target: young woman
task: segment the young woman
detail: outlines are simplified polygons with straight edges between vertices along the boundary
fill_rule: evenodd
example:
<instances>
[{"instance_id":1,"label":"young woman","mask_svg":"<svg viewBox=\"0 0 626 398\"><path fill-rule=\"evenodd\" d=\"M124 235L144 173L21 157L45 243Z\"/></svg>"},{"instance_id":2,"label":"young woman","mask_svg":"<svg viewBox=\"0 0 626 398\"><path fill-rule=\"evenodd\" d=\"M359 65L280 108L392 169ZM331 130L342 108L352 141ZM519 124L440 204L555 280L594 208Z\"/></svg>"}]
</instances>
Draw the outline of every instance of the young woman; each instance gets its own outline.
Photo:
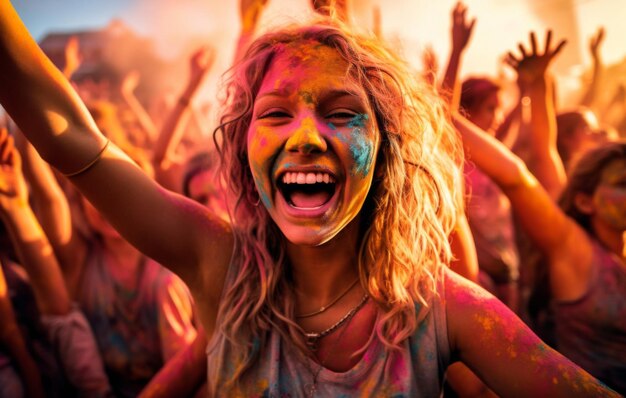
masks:
<instances>
[{"instance_id":1,"label":"young woman","mask_svg":"<svg viewBox=\"0 0 626 398\"><path fill-rule=\"evenodd\" d=\"M44 157L61 172L72 175L72 181L131 243L184 278L193 293L209 344L209 392L215 396L296 396L377 395L438 396L446 367L454 360L463 360L498 394L535 396L612 395L611 391L545 345L494 297L445 269L449 258L448 236L456 213L453 187L457 185L459 160L454 160L456 141L437 98L428 88L420 86L399 60L374 40L356 37L346 29L323 23L278 31L257 39L234 72L220 129L226 181L236 197L229 226L205 208L159 187L100 134L74 92L36 46L7 0L0 1L0 101Z\"/></svg>"}]
</instances>

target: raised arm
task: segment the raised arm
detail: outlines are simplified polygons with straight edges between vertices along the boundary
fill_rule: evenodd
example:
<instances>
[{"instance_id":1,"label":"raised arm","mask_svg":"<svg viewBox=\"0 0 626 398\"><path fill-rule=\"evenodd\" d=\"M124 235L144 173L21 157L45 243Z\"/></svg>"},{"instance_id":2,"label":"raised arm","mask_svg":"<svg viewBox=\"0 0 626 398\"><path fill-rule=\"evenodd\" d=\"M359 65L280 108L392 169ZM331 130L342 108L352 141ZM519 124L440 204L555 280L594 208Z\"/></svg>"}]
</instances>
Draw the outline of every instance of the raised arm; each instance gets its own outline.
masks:
<instances>
[{"instance_id":1,"label":"raised arm","mask_svg":"<svg viewBox=\"0 0 626 398\"><path fill-rule=\"evenodd\" d=\"M518 75L518 83L521 95L530 98L531 109L530 126L532 136L530 140L531 154L528 165L531 171L548 192L553 199L557 198L565 183L565 171L557 150L557 135L556 116L552 94L552 88L548 75L548 67L566 43L562 40L553 48L551 44L552 32L548 31L546 37L544 50L539 49L534 31L530 35L530 49L525 48L520 42L519 47L521 56L517 57L510 53L508 55L508 62L516 71Z\"/></svg>"},{"instance_id":2,"label":"raised arm","mask_svg":"<svg viewBox=\"0 0 626 398\"><path fill-rule=\"evenodd\" d=\"M19 154L13 145L13 139L3 128L0 132L0 215L8 230L19 259L29 275L37 305L42 314L62 315L70 312L70 299L59 266L49 243L29 205L27 187L21 171L21 160Z\"/></svg>"},{"instance_id":3,"label":"raised arm","mask_svg":"<svg viewBox=\"0 0 626 398\"><path fill-rule=\"evenodd\" d=\"M157 130L153 121L146 110L136 97L134 93L140 81L140 74L136 71L131 71L125 75L120 86L120 96L134 115L146 138L147 143L151 145L154 143L157 137Z\"/></svg>"},{"instance_id":4,"label":"raised arm","mask_svg":"<svg viewBox=\"0 0 626 398\"><path fill-rule=\"evenodd\" d=\"M206 47L202 47L194 52L190 58L190 71L188 80L186 85L178 100L167 117L159 133L153 152L153 162L157 176L169 167L176 148L180 142L183 133L189 119L191 102L195 96L202 82L213 64L215 55L214 51Z\"/></svg>"},{"instance_id":5,"label":"raised arm","mask_svg":"<svg viewBox=\"0 0 626 398\"><path fill-rule=\"evenodd\" d=\"M82 58L80 52L80 47L78 37L72 35L67 42L64 50L65 64L63 68L63 73L66 78L70 79L74 73L78 70L82 62Z\"/></svg>"},{"instance_id":6,"label":"raised arm","mask_svg":"<svg viewBox=\"0 0 626 398\"><path fill-rule=\"evenodd\" d=\"M71 297L75 297L80 281L88 250L87 243L81 234L77 233L72 217L69 200L61 187L49 165L45 163L29 142L25 140L21 132L15 131L17 145L20 151L23 163L23 172L30 189L30 201L38 221L53 249L56 257L59 261L64 280Z\"/></svg>"},{"instance_id":7,"label":"raised arm","mask_svg":"<svg viewBox=\"0 0 626 398\"><path fill-rule=\"evenodd\" d=\"M459 0L452 11L451 46L451 50L445 75L441 86L443 95L447 96L451 110L458 110L460 101L460 90L458 82L458 74L462 60L462 56L469 41L476 21L476 17L470 21L466 18L467 7Z\"/></svg>"},{"instance_id":8,"label":"raised arm","mask_svg":"<svg viewBox=\"0 0 626 398\"><path fill-rule=\"evenodd\" d=\"M208 263L215 267L226 267L231 256L232 236L227 227L203 207L165 190L149 178L121 151L108 141L99 131L84 105L69 83L47 58L31 37L8 0L0 0L0 102L46 161L70 178L78 188L127 240L143 252L174 271L194 289L202 278L198 278L201 264ZM218 297L222 282L209 279L217 286L209 286L210 293ZM202 272L211 272L212 268L203 267Z\"/></svg>"},{"instance_id":9,"label":"raised arm","mask_svg":"<svg viewBox=\"0 0 626 398\"><path fill-rule=\"evenodd\" d=\"M584 106L591 107L596 99L598 94L598 90L600 85L603 71L603 65L600 52L600 48L604 38L605 32L603 27L601 27L597 30L596 34L591 37L589 43L589 49L593 64L592 78L581 100L581 105Z\"/></svg>"},{"instance_id":10,"label":"raised arm","mask_svg":"<svg viewBox=\"0 0 626 398\"><path fill-rule=\"evenodd\" d=\"M240 0L240 31L238 40L235 51L234 64L240 61L247 50L248 46L252 41L256 32L257 26L263 10L266 7L268 0Z\"/></svg>"},{"instance_id":11,"label":"raised arm","mask_svg":"<svg viewBox=\"0 0 626 398\"><path fill-rule=\"evenodd\" d=\"M38 308L42 316L41 322L52 345L65 353L59 359L68 379L79 392L80 396L103 396L110 392L110 387L102 366L94 337L82 313L71 306L70 297L57 260L49 243L29 205L26 185L21 172L21 163L19 153L13 147L13 139L4 131L0 131L0 214L10 234L12 242L21 264L27 271ZM90 358L86 363L83 358Z\"/></svg>"},{"instance_id":12,"label":"raised arm","mask_svg":"<svg viewBox=\"0 0 626 398\"><path fill-rule=\"evenodd\" d=\"M454 121L463 139L463 146L469 160L473 162L500 187L510 200L512 208L521 227L529 237L547 257L550 265L549 272L553 296L559 299L574 299L584 292L588 283L588 273L592 248L589 238L580 226L565 215L538 181L529 171L523 161L516 156L500 142L461 116L456 114Z\"/></svg>"}]
</instances>

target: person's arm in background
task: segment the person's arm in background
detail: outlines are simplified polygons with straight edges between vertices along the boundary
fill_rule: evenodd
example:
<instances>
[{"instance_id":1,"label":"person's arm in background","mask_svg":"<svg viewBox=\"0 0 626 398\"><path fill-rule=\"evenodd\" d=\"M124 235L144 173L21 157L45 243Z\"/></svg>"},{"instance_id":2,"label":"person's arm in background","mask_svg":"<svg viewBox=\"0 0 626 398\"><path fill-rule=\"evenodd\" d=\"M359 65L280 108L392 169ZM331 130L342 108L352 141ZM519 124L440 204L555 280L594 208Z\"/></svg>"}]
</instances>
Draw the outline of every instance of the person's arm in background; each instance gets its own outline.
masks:
<instances>
[{"instance_id":1,"label":"person's arm in background","mask_svg":"<svg viewBox=\"0 0 626 398\"><path fill-rule=\"evenodd\" d=\"M73 36L68 39L64 50L65 62L62 72L69 80L75 72L80 68L82 62L82 58L80 52L80 47L78 37Z\"/></svg>"},{"instance_id":2,"label":"person's arm in background","mask_svg":"<svg viewBox=\"0 0 626 398\"><path fill-rule=\"evenodd\" d=\"M8 288L2 267L0 268L0 346L3 350L10 358L21 379L21 384L26 396L36 398L45 397L40 373L38 368L27 347L18 325L17 324L8 292Z\"/></svg>"},{"instance_id":3,"label":"person's arm in background","mask_svg":"<svg viewBox=\"0 0 626 398\"><path fill-rule=\"evenodd\" d=\"M13 138L3 128L0 132L0 216L7 228L21 264L28 272L37 305L42 314L48 314L59 315L68 313L71 307L70 300L59 266L47 238L40 227L29 204L27 187L21 171L21 159L18 152L14 147Z\"/></svg>"},{"instance_id":4,"label":"person's arm in background","mask_svg":"<svg viewBox=\"0 0 626 398\"><path fill-rule=\"evenodd\" d=\"M515 106L508 113L501 124L497 128L494 136L509 148L513 148L519 136L519 124L521 119L522 107L522 98L520 93L520 98Z\"/></svg>"},{"instance_id":5,"label":"person's arm in background","mask_svg":"<svg viewBox=\"0 0 626 398\"><path fill-rule=\"evenodd\" d=\"M600 48L605 36L605 31L603 27L600 27L597 31L595 35L590 38L589 43L589 49L593 64L593 68L591 80L587 86L587 88L581 100L580 105L590 107L595 103L602 80L602 76L604 69L600 52Z\"/></svg>"},{"instance_id":6,"label":"person's arm in background","mask_svg":"<svg viewBox=\"0 0 626 398\"><path fill-rule=\"evenodd\" d=\"M18 152L13 145L13 138L4 130L0 130L0 216L6 226L20 262L28 274L37 306L41 315L41 322L69 380L81 396L103 397L110 395L110 386L104 371L93 334L84 315L72 306L69 293L56 257L48 240L29 205L27 188L21 169L21 160Z\"/></svg>"},{"instance_id":7,"label":"person's arm in background","mask_svg":"<svg viewBox=\"0 0 626 398\"><path fill-rule=\"evenodd\" d=\"M373 22L373 26L372 30L375 36L380 39L383 40L382 23L381 9L380 5L375 5L373 8L372 12Z\"/></svg>"},{"instance_id":8,"label":"person's arm in background","mask_svg":"<svg viewBox=\"0 0 626 398\"><path fill-rule=\"evenodd\" d=\"M133 114L146 138L146 142L151 146L157 138L157 128L146 110L135 95L135 90L139 84L140 80L140 74L136 71L131 71L125 75L120 86L120 96Z\"/></svg>"},{"instance_id":9,"label":"person's arm in background","mask_svg":"<svg viewBox=\"0 0 626 398\"><path fill-rule=\"evenodd\" d=\"M593 248L590 238L584 230L564 213L546 190L527 168L525 163L500 142L457 113L452 120L463 138L463 146L467 157L500 187L511 203L511 208L521 228L527 235L530 240L547 258L552 296L557 300L573 300L581 297L588 287L590 280L591 259Z\"/></svg>"},{"instance_id":10,"label":"person's arm in background","mask_svg":"<svg viewBox=\"0 0 626 398\"><path fill-rule=\"evenodd\" d=\"M470 21L466 18L467 7L459 0L452 11L451 46L451 50L445 74L441 86L441 94L448 100L451 110L457 110L459 107L461 93L458 80L458 75L460 68L463 54L469 42L474 27L476 22L476 17Z\"/></svg>"},{"instance_id":11,"label":"person's arm in background","mask_svg":"<svg viewBox=\"0 0 626 398\"><path fill-rule=\"evenodd\" d=\"M556 143L557 139L556 113L553 99L552 86L548 72L548 68L565 44L566 40L562 40L552 48L552 31L547 31L544 50L538 48L537 40L533 31L530 35L530 49L525 48L520 42L518 47L521 55L517 57L510 53L508 55L508 62L516 71L518 75L518 85L523 96L527 96L530 100L530 128L531 138L529 142L531 146L530 159L526 162L532 174L536 177L553 199L557 198L565 184L566 178L563 164L559 156Z\"/></svg>"},{"instance_id":12,"label":"person's arm in background","mask_svg":"<svg viewBox=\"0 0 626 398\"><path fill-rule=\"evenodd\" d=\"M202 47L195 51L190 58L190 68L189 77L186 85L178 100L168 115L160 131L152 153L152 160L157 180L161 183L165 183L160 179L172 165L172 161L176 149L180 142L186 126L189 119L191 102L197 93L202 82L213 64L215 55L213 50L205 47ZM179 186L167 186L165 187L176 191Z\"/></svg>"},{"instance_id":13,"label":"person's arm in background","mask_svg":"<svg viewBox=\"0 0 626 398\"><path fill-rule=\"evenodd\" d=\"M239 6L240 24L240 31L238 41L236 46L233 64L237 64L243 57L253 39L256 32L257 26L264 8L265 8L269 0L240 0Z\"/></svg>"},{"instance_id":14,"label":"person's arm in background","mask_svg":"<svg viewBox=\"0 0 626 398\"><path fill-rule=\"evenodd\" d=\"M200 328L193 342L185 348L181 350L165 364L142 391L138 398L174 398L202 396L198 394L203 390L206 381L207 368L206 349L207 343L204 331Z\"/></svg>"},{"instance_id":15,"label":"person's arm in background","mask_svg":"<svg viewBox=\"0 0 626 398\"><path fill-rule=\"evenodd\" d=\"M20 131L16 129L14 135L23 160L22 168L30 189L30 198L38 220L59 261L67 288L71 297L75 297L87 253L86 243L74 228L68 199L59 184L52 169L40 156L29 142L25 139Z\"/></svg>"}]
</instances>

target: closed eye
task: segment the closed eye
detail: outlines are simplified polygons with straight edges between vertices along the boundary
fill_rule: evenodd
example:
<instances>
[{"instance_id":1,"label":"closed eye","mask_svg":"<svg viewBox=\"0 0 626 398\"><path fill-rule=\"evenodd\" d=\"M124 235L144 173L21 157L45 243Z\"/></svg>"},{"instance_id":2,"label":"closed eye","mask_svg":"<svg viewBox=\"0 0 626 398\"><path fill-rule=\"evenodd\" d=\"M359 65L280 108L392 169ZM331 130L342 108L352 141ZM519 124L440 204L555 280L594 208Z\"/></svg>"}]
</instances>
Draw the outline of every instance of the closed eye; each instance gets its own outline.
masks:
<instances>
[{"instance_id":1,"label":"closed eye","mask_svg":"<svg viewBox=\"0 0 626 398\"><path fill-rule=\"evenodd\" d=\"M330 121L334 123L346 123L353 119L358 113L347 110L341 109L342 110L337 110L330 113L325 117Z\"/></svg>"},{"instance_id":2,"label":"closed eye","mask_svg":"<svg viewBox=\"0 0 626 398\"><path fill-rule=\"evenodd\" d=\"M286 118L291 117L291 115L285 111L277 109L271 109L260 114L257 118L257 119L278 118Z\"/></svg>"}]
</instances>

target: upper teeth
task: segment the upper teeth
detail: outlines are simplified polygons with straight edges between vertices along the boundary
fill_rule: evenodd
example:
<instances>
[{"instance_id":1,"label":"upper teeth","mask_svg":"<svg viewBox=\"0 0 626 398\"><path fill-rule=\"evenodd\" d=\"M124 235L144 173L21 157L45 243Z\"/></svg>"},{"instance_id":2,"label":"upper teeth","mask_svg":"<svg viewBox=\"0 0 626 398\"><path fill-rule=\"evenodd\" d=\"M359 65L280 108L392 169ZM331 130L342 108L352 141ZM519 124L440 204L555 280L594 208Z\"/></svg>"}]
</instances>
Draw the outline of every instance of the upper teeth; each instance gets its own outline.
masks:
<instances>
[{"instance_id":1,"label":"upper teeth","mask_svg":"<svg viewBox=\"0 0 626 398\"><path fill-rule=\"evenodd\" d=\"M302 172L288 172L283 175L282 182L286 184L296 183L297 184L304 184L327 183L334 183L335 181L334 177L327 173L323 172L313 173L315 172L310 172L306 173Z\"/></svg>"}]
</instances>

